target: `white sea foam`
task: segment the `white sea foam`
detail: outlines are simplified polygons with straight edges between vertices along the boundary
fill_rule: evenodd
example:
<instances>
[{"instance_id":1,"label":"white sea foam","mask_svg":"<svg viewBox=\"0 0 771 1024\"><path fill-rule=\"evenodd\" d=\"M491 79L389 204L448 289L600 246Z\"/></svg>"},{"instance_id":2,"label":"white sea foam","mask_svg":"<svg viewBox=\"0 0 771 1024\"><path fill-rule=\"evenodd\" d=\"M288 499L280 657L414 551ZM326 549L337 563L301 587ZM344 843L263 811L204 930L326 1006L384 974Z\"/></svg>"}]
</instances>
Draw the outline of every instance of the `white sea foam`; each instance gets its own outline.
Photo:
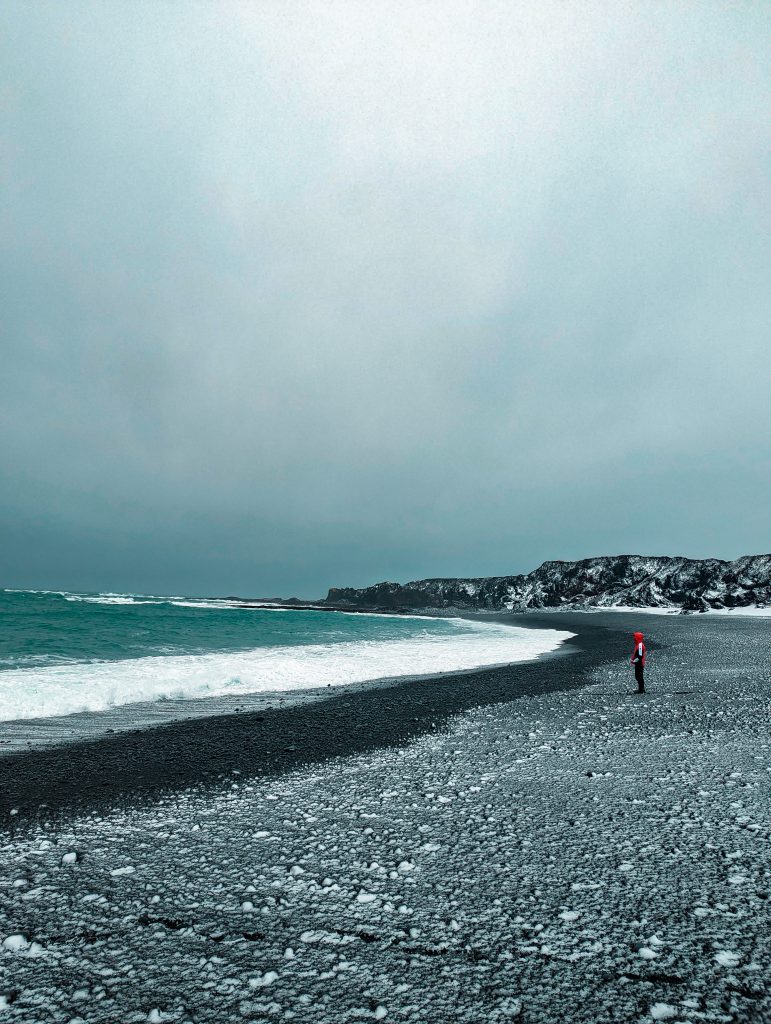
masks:
<instances>
[{"instance_id":1,"label":"white sea foam","mask_svg":"<svg viewBox=\"0 0 771 1024\"><path fill-rule=\"evenodd\" d=\"M242 603L223 599L192 599L172 597L156 597L152 595L90 594L63 594L66 601L103 605L152 605L169 604L179 607L184 607L206 609L236 608L243 607Z\"/></svg>"},{"instance_id":2,"label":"white sea foam","mask_svg":"<svg viewBox=\"0 0 771 1024\"><path fill-rule=\"evenodd\" d=\"M66 601L105 605L152 605L169 604L178 607L201 609L243 609L246 605L241 601L226 599L200 599L177 597L166 597L150 595L106 594L82 594L62 593ZM257 602L248 602L247 607L263 607ZM286 610L292 610L290 605Z\"/></svg>"},{"instance_id":3,"label":"white sea foam","mask_svg":"<svg viewBox=\"0 0 771 1024\"><path fill-rule=\"evenodd\" d=\"M103 710L113 706L170 698L194 698L319 687L393 677L445 673L492 665L526 661L553 650L573 634L556 630L536 630L495 624L464 621L449 633L383 641L361 641L288 647L266 647L240 652L152 657L106 662L87 662L0 671L0 720L58 716L75 712Z\"/></svg>"},{"instance_id":4,"label":"white sea foam","mask_svg":"<svg viewBox=\"0 0 771 1024\"><path fill-rule=\"evenodd\" d=\"M212 609L216 610L232 608L240 609L244 609L243 603L221 599L204 600L186 599L163 599L160 603L167 603L178 607L182 607L200 609Z\"/></svg>"},{"instance_id":5,"label":"white sea foam","mask_svg":"<svg viewBox=\"0 0 771 1024\"><path fill-rule=\"evenodd\" d=\"M0 588L0 592L10 594L31 594L40 595L67 596L71 592L63 591L18 589L8 588Z\"/></svg>"},{"instance_id":6,"label":"white sea foam","mask_svg":"<svg viewBox=\"0 0 771 1024\"><path fill-rule=\"evenodd\" d=\"M161 605L168 604L177 607L205 610L232 610L286 613L296 614L297 609L291 605L282 606L254 600L219 598L191 598L148 595L92 594L77 594L66 592L61 592L67 601L93 604L116 605ZM356 615L361 617L394 618L394 613L335 610L335 614ZM409 619L435 619L435 616L414 614L410 613ZM34 593L31 591L20 591L20 593ZM322 612L331 610L319 608Z\"/></svg>"},{"instance_id":7,"label":"white sea foam","mask_svg":"<svg viewBox=\"0 0 771 1024\"><path fill-rule=\"evenodd\" d=\"M0 593L63 597L67 602L106 605L161 605L168 604L177 607L210 610L230 609L243 611L282 612L296 613L297 608L291 605L282 606L269 601L232 598L200 598L175 595L162 595L104 592L98 594L63 591L0 589ZM336 610L337 614L382 617L393 613ZM410 619L436 617L410 613Z\"/></svg>"}]
</instances>

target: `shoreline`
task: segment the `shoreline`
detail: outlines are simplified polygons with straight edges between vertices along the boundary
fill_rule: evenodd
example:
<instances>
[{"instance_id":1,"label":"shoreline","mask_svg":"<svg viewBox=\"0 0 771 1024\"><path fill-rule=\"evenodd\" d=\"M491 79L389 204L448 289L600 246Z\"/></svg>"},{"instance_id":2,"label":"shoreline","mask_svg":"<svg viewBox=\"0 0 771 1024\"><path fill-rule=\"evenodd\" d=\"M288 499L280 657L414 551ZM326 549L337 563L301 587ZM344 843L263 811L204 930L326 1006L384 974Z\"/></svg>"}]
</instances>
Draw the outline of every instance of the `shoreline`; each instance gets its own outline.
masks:
<instances>
[{"instance_id":1,"label":"shoreline","mask_svg":"<svg viewBox=\"0 0 771 1024\"><path fill-rule=\"evenodd\" d=\"M0 758L22 752L98 739L108 734L130 732L163 726L178 721L245 713L261 713L279 704L287 707L326 699L340 692L364 688L397 686L405 682L436 680L522 664L543 657L567 653L563 648L565 640L560 640L558 648L527 658L432 672L412 672L347 682L332 682L297 688L257 690L250 692L201 696L160 697L123 703L104 708L73 711L61 714L0 720ZM527 628L555 630L553 624L513 623L509 613L476 614L469 613L451 617L474 622L497 623ZM451 616L420 614L409 616L415 618L447 618Z\"/></svg>"},{"instance_id":2,"label":"shoreline","mask_svg":"<svg viewBox=\"0 0 771 1024\"><path fill-rule=\"evenodd\" d=\"M573 615L559 615L560 627L576 634L536 660L439 675L394 678L300 691L283 691L226 698L155 702L77 716L82 733L72 740L73 716L0 723L0 820L15 825L26 819L74 809L113 806L129 800L152 798L191 786L211 784L234 772L247 777L276 776L333 758L408 743L419 735L440 729L451 716L475 706L495 705L539 693L580 687L602 662L617 658L626 635L606 623L581 620L580 631ZM542 616L493 613L499 622L535 628L557 628L557 613Z\"/></svg>"},{"instance_id":3,"label":"shoreline","mask_svg":"<svg viewBox=\"0 0 771 1024\"><path fill-rule=\"evenodd\" d=\"M577 1024L640 1024L642 1020L767 1022L771 1011L768 848L770 834L767 625L750 620L618 618L573 620L572 654L459 677L377 687L274 713L272 744L288 721L308 731L271 761L253 716L233 715L147 730L138 737L155 773L120 786L104 772L145 770L126 744L88 743L89 765L70 760L68 746L5 761L25 763L40 784L46 757L61 778L97 770L108 789L90 791L44 815L34 805L9 820L11 833L0 846L0 962L14 974L4 1005L13 1021L37 1023L43 1006L54 1020L201 1023L270 1018L312 1024L362 1020L490 1022L567 1020ZM630 625L650 632L648 693L636 695L627 658Z\"/></svg>"}]
</instances>

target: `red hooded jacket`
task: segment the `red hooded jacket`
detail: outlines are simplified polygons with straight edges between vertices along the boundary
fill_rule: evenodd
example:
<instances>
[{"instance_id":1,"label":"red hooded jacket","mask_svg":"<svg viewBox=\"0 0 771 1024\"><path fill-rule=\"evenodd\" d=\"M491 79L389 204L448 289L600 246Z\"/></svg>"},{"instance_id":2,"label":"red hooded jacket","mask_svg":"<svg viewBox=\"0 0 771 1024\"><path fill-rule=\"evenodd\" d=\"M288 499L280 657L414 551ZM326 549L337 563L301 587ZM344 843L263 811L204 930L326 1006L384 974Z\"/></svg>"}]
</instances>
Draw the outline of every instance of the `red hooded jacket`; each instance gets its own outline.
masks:
<instances>
[{"instance_id":1,"label":"red hooded jacket","mask_svg":"<svg viewBox=\"0 0 771 1024\"><path fill-rule=\"evenodd\" d=\"M639 632L633 633L635 644L631 660L632 664L640 663L644 668L646 660L646 649L643 640L643 633Z\"/></svg>"}]
</instances>

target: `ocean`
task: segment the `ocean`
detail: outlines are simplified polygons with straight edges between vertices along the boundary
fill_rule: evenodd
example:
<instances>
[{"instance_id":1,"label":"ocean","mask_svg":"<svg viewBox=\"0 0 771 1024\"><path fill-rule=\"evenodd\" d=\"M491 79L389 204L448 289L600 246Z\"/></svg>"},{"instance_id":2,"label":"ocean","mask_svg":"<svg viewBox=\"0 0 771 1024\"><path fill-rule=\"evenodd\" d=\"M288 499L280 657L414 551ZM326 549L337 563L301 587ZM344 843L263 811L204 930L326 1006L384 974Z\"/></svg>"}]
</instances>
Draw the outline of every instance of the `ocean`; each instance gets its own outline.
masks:
<instances>
[{"instance_id":1,"label":"ocean","mask_svg":"<svg viewBox=\"0 0 771 1024\"><path fill-rule=\"evenodd\" d=\"M122 594L0 590L0 720L47 718L143 702L248 694L332 686L377 679L436 674L529 660L557 648L571 633L466 619L247 607L233 600Z\"/></svg>"}]
</instances>

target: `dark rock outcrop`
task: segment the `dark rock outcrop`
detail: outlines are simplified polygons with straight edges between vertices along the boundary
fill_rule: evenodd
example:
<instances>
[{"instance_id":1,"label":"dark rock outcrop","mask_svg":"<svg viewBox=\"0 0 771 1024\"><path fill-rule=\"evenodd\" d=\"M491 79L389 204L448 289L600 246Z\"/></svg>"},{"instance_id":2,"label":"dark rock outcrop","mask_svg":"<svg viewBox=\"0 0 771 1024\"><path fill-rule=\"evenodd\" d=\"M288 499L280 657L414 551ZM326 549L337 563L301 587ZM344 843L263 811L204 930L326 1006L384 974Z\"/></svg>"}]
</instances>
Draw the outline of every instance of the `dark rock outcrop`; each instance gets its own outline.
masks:
<instances>
[{"instance_id":1,"label":"dark rock outcrop","mask_svg":"<svg viewBox=\"0 0 771 1024\"><path fill-rule=\"evenodd\" d=\"M771 607L771 554L742 557L731 562L718 559L690 559L681 557L625 555L596 557L577 561L548 561L529 574L471 579L429 579L402 584L386 582L363 588L331 588L324 603L329 606L397 610L433 609L498 610L524 611L530 609L607 607L665 608L687 612L752 607Z\"/></svg>"}]
</instances>

